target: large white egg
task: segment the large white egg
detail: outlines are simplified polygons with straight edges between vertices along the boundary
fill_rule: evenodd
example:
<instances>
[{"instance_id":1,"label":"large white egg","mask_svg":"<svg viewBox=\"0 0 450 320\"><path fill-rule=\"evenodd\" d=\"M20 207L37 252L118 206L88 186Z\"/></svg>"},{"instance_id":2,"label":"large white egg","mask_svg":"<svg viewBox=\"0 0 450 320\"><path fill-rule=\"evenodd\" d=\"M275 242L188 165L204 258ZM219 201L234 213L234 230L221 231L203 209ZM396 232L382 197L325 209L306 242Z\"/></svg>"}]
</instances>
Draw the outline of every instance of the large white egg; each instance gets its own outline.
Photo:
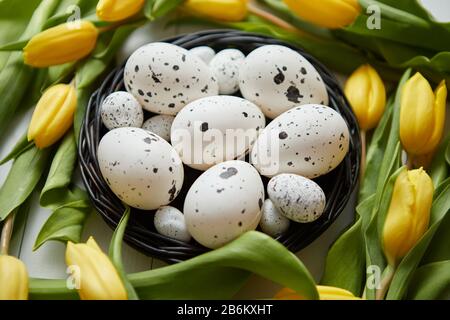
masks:
<instances>
[{"instance_id":1,"label":"large white egg","mask_svg":"<svg viewBox=\"0 0 450 320\"><path fill-rule=\"evenodd\" d=\"M310 104L299 106L284 113L272 121L263 131L258 138L251 152L251 161L262 175L270 177L282 173L295 173L311 179L325 174L336 168L344 158L349 149L349 130L345 121L339 113L327 106Z\"/></svg>"},{"instance_id":2,"label":"large white egg","mask_svg":"<svg viewBox=\"0 0 450 320\"><path fill-rule=\"evenodd\" d=\"M252 51L245 59L240 69L239 75L240 79L240 89L243 97L259 106L268 118L274 118L286 111L300 104L310 104L315 103L328 105L328 94L324 83L321 77L312 64L297 52L287 47L278 45L266 45Z\"/></svg>"},{"instance_id":3,"label":"large white egg","mask_svg":"<svg viewBox=\"0 0 450 320\"><path fill-rule=\"evenodd\" d=\"M176 152L169 143L155 134L140 128L118 128L108 132L102 138L97 151L100 171L113 192L125 203L138 209L151 210L170 203L176 198L183 184L184 172L181 160Z\"/></svg>"},{"instance_id":4,"label":"large white egg","mask_svg":"<svg viewBox=\"0 0 450 320\"><path fill-rule=\"evenodd\" d=\"M188 103L197 99L204 97L218 94L218 84L208 66L199 57L180 47L169 43L156 42L144 46L136 50L127 61L124 73L124 80L127 91L131 92L146 110L160 114L174 115Z\"/></svg>"},{"instance_id":5,"label":"large white egg","mask_svg":"<svg viewBox=\"0 0 450 320\"><path fill-rule=\"evenodd\" d=\"M172 125L171 132L171 142L185 164L195 169L205 170L213 165L227 160L240 159L245 155L254 143L259 133L265 127L265 119L263 114L257 106L242 98L231 96L214 96L200 99L189 104L178 113Z\"/></svg>"},{"instance_id":6,"label":"large white egg","mask_svg":"<svg viewBox=\"0 0 450 320\"><path fill-rule=\"evenodd\" d=\"M204 172L193 184L186 195L184 206L184 215L189 232L197 242L209 248L217 248L233 240L247 231L256 229L261 217L261 210L264 199L264 188L261 178L255 168L243 161L228 161L217 165Z\"/></svg>"},{"instance_id":7,"label":"large white egg","mask_svg":"<svg viewBox=\"0 0 450 320\"><path fill-rule=\"evenodd\" d=\"M226 49L217 53L211 61L209 65L215 77L218 81L219 85L219 93L222 95L228 95L236 93L239 89L239 71L244 60L245 56L240 50L234 49Z\"/></svg>"}]
</instances>

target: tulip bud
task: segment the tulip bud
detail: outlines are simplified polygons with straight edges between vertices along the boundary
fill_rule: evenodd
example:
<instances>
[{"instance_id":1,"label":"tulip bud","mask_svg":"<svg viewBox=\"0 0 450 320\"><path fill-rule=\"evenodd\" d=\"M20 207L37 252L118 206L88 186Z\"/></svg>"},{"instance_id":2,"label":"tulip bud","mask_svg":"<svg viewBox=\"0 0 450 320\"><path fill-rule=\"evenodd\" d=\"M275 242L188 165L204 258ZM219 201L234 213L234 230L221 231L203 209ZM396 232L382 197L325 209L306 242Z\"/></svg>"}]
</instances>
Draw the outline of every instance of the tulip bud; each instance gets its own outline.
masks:
<instances>
[{"instance_id":1,"label":"tulip bud","mask_svg":"<svg viewBox=\"0 0 450 320\"><path fill-rule=\"evenodd\" d=\"M188 11L195 15L209 18L215 20L231 22L236 22L244 20L246 17L248 12L247 5L247 0L187 0L184 4L184 8Z\"/></svg>"},{"instance_id":2,"label":"tulip bud","mask_svg":"<svg viewBox=\"0 0 450 320\"><path fill-rule=\"evenodd\" d=\"M320 300L360 300L360 298L356 297L350 292L346 290L334 287L324 286L317 286L317 290L319 294ZM293 290L288 288L284 288L276 294L274 298L278 300L302 300L304 299Z\"/></svg>"},{"instance_id":3,"label":"tulip bud","mask_svg":"<svg viewBox=\"0 0 450 320\"><path fill-rule=\"evenodd\" d=\"M357 118L360 128L365 131L375 128L382 116L386 105L386 91L382 80L375 69L368 65L362 65L349 77L345 86L345 94Z\"/></svg>"},{"instance_id":4,"label":"tulip bud","mask_svg":"<svg viewBox=\"0 0 450 320\"><path fill-rule=\"evenodd\" d=\"M96 10L97 16L103 21L113 22L123 20L132 16L136 14L143 8L145 1L143 0L100 0L97 5Z\"/></svg>"},{"instance_id":5,"label":"tulip bud","mask_svg":"<svg viewBox=\"0 0 450 320\"><path fill-rule=\"evenodd\" d=\"M84 244L74 244L68 241L66 252L66 264L71 267L76 266L80 272L75 272L74 276L80 285L78 292L82 300L127 300L127 293L123 283L117 271L107 255L104 254L92 237Z\"/></svg>"},{"instance_id":6,"label":"tulip bud","mask_svg":"<svg viewBox=\"0 0 450 320\"><path fill-rule=\"evenodd\" d=\"M25 64L35 67L47 67L62 64L79 60L85 57L91 53L95 47L98 35L98 31L92 23L87 21L81 21L78 23L65 23L46 30L34 36L28 43L23 50Z\"/></svg>"},{"instance_id":7,"label":"tulip bud","mask_svg":"<svg viewBox=\"0 0 450 320\"><path fill-rule=\"evenodd\" d=\"M0 300L28 300L28 276L26 268L23 262L18 259L11 256L4 255L0 255Z\"/></svg>"},{"instance_id":8,"label":"tulip bud","mask_svg":"<svg viewBox=\"0 0 450 320\"><path fill-rule=\"evenodd\" d=\"M429 83L420 73L417 73L407 81L404 86L402 91L400 117L400 139L405 150L411 155L417 156L427 154L433 152L437 147L442 137L445 121L447 90L445 81L441 82L434 93Z\"/></svg>"},{"instance_id":9,"label":"tulip bud","mask_svg":"<svg viewBox=\"0 0 450 320\"><path fill-rule=\"evenodd\" d=\"M28 131L28 140L31 141L33 140L38 148L45 148L57 142L67 131L72 126L74 114L77 104L76 90L72 85L62 84L58 84L45 91L38 103L34 111Z\"/></svg>"},{"instance_id":10,"label":"tulip bud","mask_svg":"<svg viewBox=\"0 0 450 320\"><path fill-rule=\"evenodd\" d=\"M335 29L341 28L349 25L353 23L359 15L361 11L361 8L357 0L323 0L319 1L305 0L283 0L290 9L301 18L308 22L324 28Z\"/></svg>"},{"instance_id":11,"label":"tulip bud","mask_svg":"<svg viewBox=\"0 0 450 320\"><path fill-rule=\"evenodd\" d=\"M408 252L412 249L428 228L430 213L432 202L434 189L432 180L422 168L414 170L404 170L398 176L395 182L391 201L384 225L382 237L384 252L389 265L395 267Z\"/></svg>"}]
</instances>

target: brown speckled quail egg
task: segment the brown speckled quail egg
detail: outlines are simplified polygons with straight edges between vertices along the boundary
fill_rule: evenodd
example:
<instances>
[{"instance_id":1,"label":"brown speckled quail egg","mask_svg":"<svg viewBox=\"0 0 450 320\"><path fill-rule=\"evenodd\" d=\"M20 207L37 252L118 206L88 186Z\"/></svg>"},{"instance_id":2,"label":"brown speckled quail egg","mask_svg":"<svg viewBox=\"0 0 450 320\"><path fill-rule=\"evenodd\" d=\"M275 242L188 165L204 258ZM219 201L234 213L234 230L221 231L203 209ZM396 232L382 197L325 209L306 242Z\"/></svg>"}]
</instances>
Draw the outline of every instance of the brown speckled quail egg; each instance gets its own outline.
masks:
<instances>
[{"instance_id":1,"label":"brown speckled quail egg","mask_svg":"<svg viewBox=\"0 0 450 320\"><path fill-rule=\"evenodd\" d=\"M188 229L193 238L202 245L209 248L217 248L231 241L247 231L254 230L258 226L261 216L261 209L263 205L264 193L264 188L261 178L255 168L245 161L234 160L218 164L205 172L193 183L187 194L184 204L184 213Z\"/></svg>"},{"instance_id":2,"label":"brown speckled quail egg","mask_svg":"<svg viewBox=\"0 0 450 320\"><path fill-rule=\"evenodd\" d=\"M286 111L298 105L315 103L328 105L328 94L324 83L320 75L310 62L297 52L287 47L278 45L266 45L252 51L245 59L239 72L240 82L240 89L243 97L259 106L267 117L272 119Z\"/></svg>"},{"instance_id":3,"label":"brown speckled quail egg","mask_svg":"<svg viewBox=\"0 0 450 320\"><path fill-rule=\"evenodd\" d=\"M118 128L110 131L102 137L97 151L100 170L104 178L111 189L122 201L131 206L140 209L149 210L156 209L173 201L178 194L183 184L184 172L181 160L176 152L169 143L155 134L140 128Z\"/></svg>"},{"instance_id":4,"label":"brown speckled quail egg","mask_svg":"<svg viewBox=\"0 0 450 320\"><path fill-rule=\"evenodd\" d=\"M290 224L290 220L281 214L270 199L265 199L262 209L262 215L260 223L261 230L265 233L273 237L283 234L289 228Z\"/></svg>"},{"instance_id":5,"label":"brown speckled quail egg","mask_svg":"<svg viewBox=\"0 0 450 320\"><path fill-rule=\"evenodd\" d=\"M213 49L207 46L198 46L200 47L195 47L189 50L192 54L196 55L200 58L207 64L209 65L210 62L214 57L216 53L215 52Z\"/></svg>"},{"instance_id":6,"label":"brown speckled quail egg","mask_svg":"<svg viewBox=\"0 0 450 320\"><path fill-rule=\"evenodd\" d=\"M280 173L294 173L310 178L314 178L325 174L336 168L345 157L349 149L349 130L345 121L339 113L327 106L310 104L299 106L284 113L272 121L263 131L258 138L251 152L251 161L262 175L270 177Z\"/></svg>"},{"instance_id":7,"label":"brown speckled quail egg","mask_svg":"<svg viewBox=\"0 0 450 320\"><path fill-rule=\"evenodd\" d=\"M191 236L188 231L183 213L176 208L169 206L163 206L156 211L154 218L154 224L157 231L162 235L178 240L185 242L189 242L191 240Z\"/></svg>"},{"instance_id":8,"label":"brown speckled quail egg","mask_svg":"<svg viewBox=\"0 0 450 320\"><path fill-rule=\"evenodd\" d=\"M239 159L245 155L254 143L259 133L265 127L265 119L263 114L257 106L247 100L233 96L214 96L200 99L189 104L178 113L172 125L171 132L171 142L185 164L195 169L205 170L215 164L228 160Z\"/></svg>"},{"instance_id":9,"label":"brown speckled quail egg","mask_svg":"<svg viewBox=\"0 0 450 320\"><path fill-rule=\"evenodd\" d=\"M143 122L143 111L141 106L134 96L127 92L122 91L118 91L107 96L101 106L101 117L104 124L109 130L121 127L141 127Z\"/></svg>"},{"instance_id":10,"label":"brown speckled quail egg","mask_svg":"<svg viewBox=\"0 0 450 320\"><path fill-rule=\"evenodd\" d=\"M156 134L162 138L167 141L170 141L170 136L171 128L173 121L175 118L174 116L166 115L156 115L146 120L142 126L143 129L147 130Z\"/></svg>"},{"instance_id":11,"label":"brown speckled quail egg","mask_svg":"<svg viewBox=\"0 0 450 320\"><path fill-rule=\"evenodd\" d=\"M302 223L306 223L314 221L320 217L325 209L326 199L323 191L318 184L311 180L301 176L293 174L281 174L274 177L269 181L267 188L267 192L275 207L286 217L291 220Z\"/></svg>"},{"instance_id":12,"label":"brown speckled quail egg","mask_svg":"<svg viewBox=\"0 0 450 320\"><path fill-rule=\"evenodd\" d=\"M133 94L145 109L152 112L160 114L174 115L187 104L200 98L218 94L218 84L211 71L207 65L197 56L185 49L175 45L167 43L156 42L144 46L136 50L127 61L124 73L124 80L127 91Z\"/></svg>"},{"instance_id":13,"label":"brown speckled quail egg","mask_svg":"<svg viewBox=\"0 0 450 320\"><path fill-rule=\"evenodd\" d=\"M219 93L223 95L227 95L236 93L239 89L239 70L246 56L240 50L234 49L226 49L217 53L211 61L209 65L215 77L218 81L219 85Z\"/></svg>"}]
</instances>

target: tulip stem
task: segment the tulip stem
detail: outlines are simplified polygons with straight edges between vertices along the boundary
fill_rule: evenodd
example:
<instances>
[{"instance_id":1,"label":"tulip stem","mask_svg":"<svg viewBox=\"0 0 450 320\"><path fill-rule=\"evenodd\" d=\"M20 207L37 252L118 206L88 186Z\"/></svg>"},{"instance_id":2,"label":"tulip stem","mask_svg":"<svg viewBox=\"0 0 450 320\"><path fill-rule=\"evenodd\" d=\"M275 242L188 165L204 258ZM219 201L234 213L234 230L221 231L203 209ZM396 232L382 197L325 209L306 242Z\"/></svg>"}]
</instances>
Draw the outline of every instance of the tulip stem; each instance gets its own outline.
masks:
<instances>
[{"instance_id":1,"label":"tulip stem","mask_svg":"<svg viewBox=\"0 0 450 320\"><path fill-rule=\"evenodd\" d=\"M366 132L365 130L361 130L360 132L361 146L361 153L360 172L360 183L361 183L364 177L366 166Z\"/></svg>"},{"instance_id":2,"label":"tulip stem","mask_svg":"<svg viewBox=\"0 0 450 320\"><path fill-rule=\"evenodd\" d=\"M395 267L388 265L382 275L381 284L380 283L380 288L376 290L376 294L375 296L376 300L382 300L384 299L392 281L393 277L395 273Z\"/></svg>"},{"instance_id":3,"label":"tulip stem","mask_svg":"<svg viewBox=\"0 0 450 320\"><path fill-rule=\"evenodd\" d=\"M408 170L412 170L414 167L414 159L412 155L410 154L408 154L407 157L407 164L406 162L407 168Z\"/></svg>"},{"instance_id":4,"label":"tulip stem","mask_svg":"<svg viewBox=\"0 0 450 320\"><path fill-rule=\"evenodd\" d=\"M14 221L14 217L15 217L14 213L11 213L6 219L2 228L1 236L0 241L0 254L5 255L7 255L9 251L9 247L13 229Z\"/></svg>"},{"instance_id":5,"label":"tulip stem","mask_svg":"<svg viewBox=\"0 0 450 320\"><path fill-rule=\"evenodd\" d=\"M298 33L303 33L303 32L291 24L285 21L271 13L262 9L255 4L254 1L249 1L248 4L248 11L253 14L268 21L277 26L288 31Z\"/></svg>"}]
</instances>

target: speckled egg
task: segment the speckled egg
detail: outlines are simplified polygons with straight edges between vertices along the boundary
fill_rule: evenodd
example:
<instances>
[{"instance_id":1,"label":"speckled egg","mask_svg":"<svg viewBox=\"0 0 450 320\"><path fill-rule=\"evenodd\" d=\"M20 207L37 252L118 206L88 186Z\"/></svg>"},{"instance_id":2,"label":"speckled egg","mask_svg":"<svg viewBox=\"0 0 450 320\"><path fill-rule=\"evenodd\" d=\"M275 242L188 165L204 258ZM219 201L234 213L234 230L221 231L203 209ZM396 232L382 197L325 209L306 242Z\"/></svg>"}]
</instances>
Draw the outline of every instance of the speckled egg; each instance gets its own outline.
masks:
<instances>
[{"instance_id":1,"label":"speckled egg","mask_svg":"<svg viewBox=\"0 0 450 320\"><path fill-rule=\"evenodd\" d=\"M219 93L225 95L232 94L236 93L239 89L239 70L246 56L240 51L236 49L226 49L217 53L211 61L209 65L215 77L218 81L219 85Z\"/></svg>"},{"instance_id":2,"label":"speckled egg","mask_svg":"<svg viewBox=\"0 0 450 320\"><path fill-rule=\"evenodd\" d=\"M189 242L191 240L191 236L188 231L183 213L176 208L169 206L163 206L156 211L154 218L154 224L157 231L162 235L178 240L185 242Z\"/></svg>"},{"instance_id":3,"label":"speckled egg","mask_svg":"<svg viewBox=\"0 0 450 320\"><path fill-rule=\"evenodd\" d=\"M134 96L127 92L122 91L118 91L107 96L101 106L101 117L104 124L109 130L121 127L141 127L143 122L143 111L141 106Z\"/></svg>"},{"instance_id":4,"label":"speckled egg","mask_svg":"<svg viewBox=\"0 0 450 320\"><path fill-rule=\"evenodd\" d=\"M270 177L280 173L294 173L310 178L314 178L325 174L331 171L339 165L349 150L349 130L345 121L339 113L329 107L321 105L303 105L287 111L275 119L266 127L258 138L251 152L251 161L262 175Z\"/></svg>"},{"instance_id":5,"label":"speckled egg","mask_svg":"<svg viewBox=\"0 0 450 320\"><path fill-rule=\"evenodd\" d=\"M239 159L245 155L254 143L259 133L265 127L265 119L263 114L257 106L247 100L233 96L214 96L200 99L189 104L178 113L172 125L171 138L172 144L185 164L195 169L205 170L215 164L228 160Z\"/></svg>"},{"instance_id":6,"label":"speckled egg","mask_svg":"<svg viewBox=\"0 0 450 320\"><path fill-rule=\"evenodd\" d=\"M174 116L166 115L156 115L146 120L142 126L143 129L147 130L156 134L162 138L167 141L170 141L170 137L171 127L173 122L175 118Z\"/></svg>"},{"instance_id":7,"label":"speckled egg","mask_svg":"<svg viewBox=\"0 0 450 320\"><path fill-rule=\"evenodd\" d=\"M182 162L178 155L168 142L155 134L140 128L118 128L110 131L102 137L97 151L100 170L104 178L111 189L123 202L135 208L148 210L155 209L168 204L176 198L183 184L184 174Z\"/></svg>"},{"instance_id":8,"label":"speckled egg","mask_svg":"<svg viewBox=\"0 0 450 320\"><path fill-rule=\"evenodd\" d=\"M321 77L315 68L301 55L297 52L287 47L276 45L265 45L251 52L246 58L243 63L239 73L240 81L240 89L243 97L259 106L267 117L272 119L292 108L301 104L308 104L315 103L328 105L328 94L324 83Z\"/></svg>"},{"instance_id":9,"label":"speckled egg","mask_svg":"<svg viewBox=\"0 0 450 320\"><path fill-rule=\"evenodd\" d=\"M311 180L301 176L293 174L281 174L274 177L268 182L267 191L270 199L278 210L286 217L291 220L302 223L306 223L314 221L320 217L325 209L326 201L325 194L318 184Z\"/></svg>"},{"instance_id":10,"label":"speckled egg","mask_svg":"<svg viewBox=\"0 0 450 320\"><path fill-rule=\"evenodd\" d=\"M127 90L132 93L145 109L152 112L160 114L174 115L188 103L203 97L214 95L218 95L218 84L211 71L207 65L197 56L191 53L185 49L172 44L156 42L144 46L136 50L127 61L124 73L124 79Z\"/></svg>"},{"instance_id":11,"label":"speckled egg","mask_svg":"<svg viewBox=\"0 0 450 320\"><path fill-rule=\"evenodd\" d=\"M188 229L193 238L205 247L212 248L217 248L231 241L247 231L256 229L260 220L264 196L264 188L261 178L255 168L243 161L235 160L225 162L214 166L205 172L193 183L186 196L184 204L184 213Z\"/></svg>"},{"instance_id":12,"label":"speckled egg","mask_svg":"<svg viewBox=\"0 0 450 320\"><path fill-rule=\"evenodd\" d=\"M202 59L205 63L209 65L210 62L214 57L216 53L215 52L213 49L207 46L198 46L200 47L196 47L189 50L191 53L197 56Z\"/></svg>"},{"instance_id":13,"label":"speckled egg","mask_svg":"<svg viewBox=\"0 0 450 320\"><path fill-rule=\"evenodd\" d=\"M281 214L270 199L265 199L262 209L262 215L260 223L261 230L265 233L273 237L280 235L287 231L290 225L290 220Z\"/></svg>"}]
</instances>

